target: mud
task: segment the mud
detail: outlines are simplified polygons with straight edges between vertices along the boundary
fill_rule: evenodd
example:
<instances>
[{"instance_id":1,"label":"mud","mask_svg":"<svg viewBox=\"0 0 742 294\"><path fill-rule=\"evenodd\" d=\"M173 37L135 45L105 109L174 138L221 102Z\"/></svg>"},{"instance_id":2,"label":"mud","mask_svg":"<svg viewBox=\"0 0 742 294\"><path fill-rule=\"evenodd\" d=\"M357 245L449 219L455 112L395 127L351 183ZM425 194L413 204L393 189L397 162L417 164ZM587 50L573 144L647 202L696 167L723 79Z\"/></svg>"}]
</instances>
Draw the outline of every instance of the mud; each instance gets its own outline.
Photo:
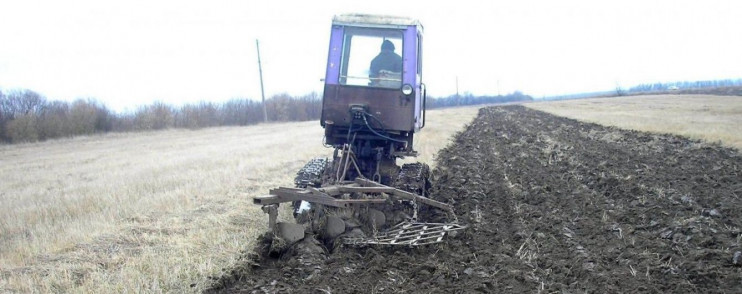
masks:
<instances>
[{"instance_id":1,"label":"mud","mask_svg":"<svg viewBox=\"0 0 742 294\"><path fill-rule=\"evenodd\" d=\"M623 292L704 293L737 293L742 291L742 230L742 159L738 151L670 135L660 135L609 128L554 116L518 106L484 108L466 130L456 136L453 144L440 152L430 197L454 205L460 221L470 226L444 243L416 248L367 247L363 248L341 247L319 250L310 242L281 257L259 255L263 250L258 246L257 254L245 255L243 265L216 279L210 292L227 293L512 293L619 293Z\"/></svg>"}]
</instances>

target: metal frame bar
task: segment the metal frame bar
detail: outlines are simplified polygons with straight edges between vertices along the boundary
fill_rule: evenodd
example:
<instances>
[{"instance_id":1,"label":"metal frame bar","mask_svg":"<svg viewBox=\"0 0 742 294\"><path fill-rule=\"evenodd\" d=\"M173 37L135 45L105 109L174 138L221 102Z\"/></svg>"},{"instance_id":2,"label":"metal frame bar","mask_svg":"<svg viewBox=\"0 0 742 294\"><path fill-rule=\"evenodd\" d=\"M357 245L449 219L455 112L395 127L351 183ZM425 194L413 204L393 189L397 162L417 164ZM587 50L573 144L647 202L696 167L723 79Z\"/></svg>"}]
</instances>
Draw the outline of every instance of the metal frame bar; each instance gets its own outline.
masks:
<instances>
[{"instance_id":1,"label":"metal frame bar","mask_svg":"<svg viewBox=\"0 0 742 294\"><path fill-rule=\"evenodd\" d=\"M253 200L254 204L265 205L297 201L303 200L311 203L315 203L335 207L346 208L353 204L379 204L387 202L387 198L353 199L340 199L333 197L347 193L359 192L362 193L385 193L401 199L414 201L445 210L445 211L453 213L453 208L451 205L434 200L412 193L377 183L367 179L361 178L356 178L354 183L346 185L337 185L320 188L292 188L280 187L269 191L269 195L255 197Z\"/></svg>"}]
</instances>

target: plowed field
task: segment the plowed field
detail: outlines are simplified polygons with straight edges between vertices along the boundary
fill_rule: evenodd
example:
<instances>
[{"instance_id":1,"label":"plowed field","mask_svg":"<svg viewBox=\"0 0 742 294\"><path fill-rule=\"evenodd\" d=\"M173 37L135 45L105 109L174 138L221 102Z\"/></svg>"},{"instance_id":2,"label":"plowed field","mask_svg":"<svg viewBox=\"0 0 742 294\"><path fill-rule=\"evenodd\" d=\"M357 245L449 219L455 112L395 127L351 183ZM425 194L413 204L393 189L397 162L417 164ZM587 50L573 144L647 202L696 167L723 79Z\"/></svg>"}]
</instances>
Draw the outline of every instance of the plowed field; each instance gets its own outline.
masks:
<instances>
[{"instance_id":1,"label":"plowed field","mask_svg":"<svg viewBox=\"0 0 742 294\"><path fill-rule=\"evenodd\" d=\"M244 265L217 279L215 292L234 293L437 293L509 292L576 293L658 292L669 293L701 292L706 293L730 293L742 291L742 199L742 158L736 150L674 136L628 131L575 121L514 105L482 109L476 119L445 149L438 154L432 198L453 204L460 221L470 227L443 243L419 248L368 247L364 248L339 247L332 252L296 252L277 259L246 254Z\"/></svg>"}]
</instances>

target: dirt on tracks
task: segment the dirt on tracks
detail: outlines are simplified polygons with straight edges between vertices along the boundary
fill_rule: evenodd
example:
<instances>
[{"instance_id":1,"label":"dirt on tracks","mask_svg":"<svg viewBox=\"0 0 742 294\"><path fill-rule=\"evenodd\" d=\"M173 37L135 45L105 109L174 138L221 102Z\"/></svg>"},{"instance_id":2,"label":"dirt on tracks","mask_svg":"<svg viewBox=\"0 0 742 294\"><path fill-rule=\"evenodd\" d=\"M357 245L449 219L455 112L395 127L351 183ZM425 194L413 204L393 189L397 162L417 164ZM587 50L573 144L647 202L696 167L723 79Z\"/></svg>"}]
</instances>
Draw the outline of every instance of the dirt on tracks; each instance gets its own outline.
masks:
<instances>
[{"instance_id":1,"label":"dirt on tracks","mask_svg":"<svg viewBox=\"0 0 742 294\"><path fill-rule=\"evenodd\" d=\"M517 106L483 108L469 127L455 137L454 143L439 153L432 198L454 204L459 219L470 227L440 244L415 248L369 247L365 248L337 247L332 253L306 252L311 246L297 246L295 251L277 259L246 254L244 265L217 279L211 292L234 293L434 293L513 292L569 293L600 292L732 293L742 291L742 156L735 150L672 136L629 131L576 121Z\"/></svg>"}]
</instances>

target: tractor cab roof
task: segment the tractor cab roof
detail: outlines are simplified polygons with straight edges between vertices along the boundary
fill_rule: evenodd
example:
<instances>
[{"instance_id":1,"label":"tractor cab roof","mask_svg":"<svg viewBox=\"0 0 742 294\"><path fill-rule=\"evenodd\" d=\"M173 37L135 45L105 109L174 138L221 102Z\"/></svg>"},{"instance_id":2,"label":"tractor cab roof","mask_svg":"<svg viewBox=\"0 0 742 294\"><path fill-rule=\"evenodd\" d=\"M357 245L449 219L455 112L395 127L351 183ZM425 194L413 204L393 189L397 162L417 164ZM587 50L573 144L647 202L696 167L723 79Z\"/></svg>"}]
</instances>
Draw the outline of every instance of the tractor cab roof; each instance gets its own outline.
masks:
<instances>
[{"instance_id":1,"label":"tractor cab roof","mask_svg":"<svg viewBox=\"0 0 742 294\"><path fill-rule=\"evenodd\" d=\"M372 27L395 28L405 28L409 26L417 26L421 32L423 28L421 23L418 20L404 17L385 15L357 14L343 14L334 16L333 21L333 25L357 26Z\"/></svg>"}]
</instances>

